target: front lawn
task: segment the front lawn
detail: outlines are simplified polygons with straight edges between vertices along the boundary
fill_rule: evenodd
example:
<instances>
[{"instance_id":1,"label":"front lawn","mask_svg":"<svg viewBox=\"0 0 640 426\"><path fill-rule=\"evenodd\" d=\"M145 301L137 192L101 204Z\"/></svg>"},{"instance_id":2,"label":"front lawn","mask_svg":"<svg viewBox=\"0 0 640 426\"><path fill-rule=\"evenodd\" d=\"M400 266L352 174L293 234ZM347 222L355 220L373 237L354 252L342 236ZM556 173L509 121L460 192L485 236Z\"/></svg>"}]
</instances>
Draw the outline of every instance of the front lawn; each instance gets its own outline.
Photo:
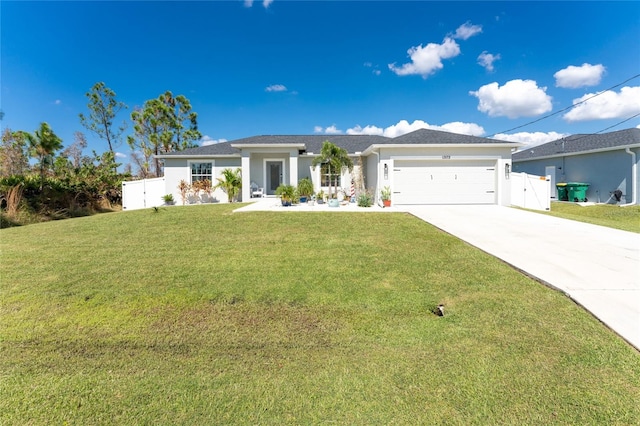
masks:
<instances>
[{"instance_id":1,"label":"front lawn","mask_svg":"<svg viewBox=\"0 0 640 426\"><path fill-rule=\"evenodd\" d=\"M623 230L633 232L640 233L640 205L625 207L620 207L616 205L603 205L605 204L582 206L576 203L556 202L552 202L550 211L544 213L554 216L584 222Z\"/></svg>"},{"instance_id":2,"label":"front lawn","mask_svg":"<svg viewBox=\"0 0 640 426\"><path fill-rule=\"evenodd\" d=\"M537 283L490 256L407 214L343 213L233 213L230 205L205 205L116 213L0 230L0 424L409 424L640 424L640 356L636 350L563 295ZM439 302L445 305L444 318L430 313Z\"/></svg>"}]
</instances>

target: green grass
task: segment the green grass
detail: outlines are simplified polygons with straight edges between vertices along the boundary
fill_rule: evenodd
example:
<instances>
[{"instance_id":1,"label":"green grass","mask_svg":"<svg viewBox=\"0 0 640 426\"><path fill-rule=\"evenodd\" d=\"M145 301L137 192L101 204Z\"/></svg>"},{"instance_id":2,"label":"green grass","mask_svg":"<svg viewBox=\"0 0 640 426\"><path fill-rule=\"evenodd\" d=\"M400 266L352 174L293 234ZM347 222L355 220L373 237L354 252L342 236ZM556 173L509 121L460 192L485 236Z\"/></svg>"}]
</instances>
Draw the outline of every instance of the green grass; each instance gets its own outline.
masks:
<instances>
[{"instance_id":1,"label":"green grass","mask_svg":"<svg viewBox=\"0 0 640 426\"><path fill-rule=\"evenodd\" d=\"M639 424L640 358L637 351L564 296L525 277L503 263L409 215L361 213L232 213L229 205L209 205L116 213L0 230L0 424L408 424ZM445 317L437 317L429 311L438 303L445 303Z\"/></svg>"},{"instance_id":2,"label":"green grass","mask_svg":"<svg viewBox=\"0 0 640 426\"><path fill-rule=\"evenodd\" d=\"M570 203L555 202L551 204L551 210L543 213L554 216L584 222L608 227L638 233L640 233L640 206L620 207L616 205L598 205L580 206L580 204Z\"/></svg>"}]
</instances>

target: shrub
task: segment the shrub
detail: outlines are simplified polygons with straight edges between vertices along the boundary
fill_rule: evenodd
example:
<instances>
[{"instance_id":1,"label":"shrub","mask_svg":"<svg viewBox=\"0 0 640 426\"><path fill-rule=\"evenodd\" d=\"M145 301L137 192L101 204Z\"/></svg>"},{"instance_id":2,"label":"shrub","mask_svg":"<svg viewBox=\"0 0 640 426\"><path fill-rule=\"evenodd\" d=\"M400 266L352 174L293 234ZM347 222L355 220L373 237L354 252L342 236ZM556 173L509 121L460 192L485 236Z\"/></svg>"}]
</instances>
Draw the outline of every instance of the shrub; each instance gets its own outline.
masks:
<instances>
[{"instance_id":1,"label":"shrub","mask_svg":"<svg viewBox=\"0 0 640 426\"><path fill-rule=\"evenodd\" d=\"M365 193L360 194L357 199L357 205L360 207L371 207L373 204L373 197L367 192L363 192Z\"/></svg>"}]
</instances>

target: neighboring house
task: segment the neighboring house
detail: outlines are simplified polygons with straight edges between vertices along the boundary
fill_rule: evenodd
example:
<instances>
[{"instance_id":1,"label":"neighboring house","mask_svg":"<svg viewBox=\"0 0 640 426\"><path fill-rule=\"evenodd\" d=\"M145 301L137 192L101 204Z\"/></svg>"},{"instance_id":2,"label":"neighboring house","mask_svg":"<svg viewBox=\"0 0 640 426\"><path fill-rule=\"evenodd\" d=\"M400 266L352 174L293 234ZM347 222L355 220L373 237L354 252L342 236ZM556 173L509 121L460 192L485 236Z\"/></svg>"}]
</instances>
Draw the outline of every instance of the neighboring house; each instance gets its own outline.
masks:
<instances>
[{"instance_id":1,"label":"neighboring house","mask_svg":"<svg viewBox=\"0 0 640 426\"><path fill-rule=\"evenodd\" d=\"M392 201L395 205L410 204L510 204L509 175L512 151L522 144L424 129L394 138L366 135L255 136L161 155L157 157L164 160L164 171L167 193L171 193L179 200L178 184L182 180L189 182L199 179L211 179L214 184L224 168L240 168L242 172L242 201L250 200L252 182L263 189L266 196L273 196L281 183L296 185L300 178L311 177L316 193L321 189L327 192L331 176L325 166L311 167L313 159L319 155L323 142L327 140L346 150L354 163L354 171L340 173L339 186L349 194L352 182L373 192L378 200L382 188L390 186L392 194ZM213 194L217 200L226 201L226 196L220 191Z\"/></svg>"},{"instance_id":2,"label":"neighboring house","mask_svg":"<svg viewBox=\"0 0 640 426\"><path fill-rule=\"evenodd\" d=\"M539 175L551 175L552 190L556 188L554 184L564 182L582 182L590 184L586 195L590 202L638 204L638 187L640 183L637 171L640 161L640 129L634 128L602 134L578 134L513 153L513 171ZM616 197L616 192L620 196L620 201ZM552 191L555 198L556 192Z\"/></svg>"}]
</instances>

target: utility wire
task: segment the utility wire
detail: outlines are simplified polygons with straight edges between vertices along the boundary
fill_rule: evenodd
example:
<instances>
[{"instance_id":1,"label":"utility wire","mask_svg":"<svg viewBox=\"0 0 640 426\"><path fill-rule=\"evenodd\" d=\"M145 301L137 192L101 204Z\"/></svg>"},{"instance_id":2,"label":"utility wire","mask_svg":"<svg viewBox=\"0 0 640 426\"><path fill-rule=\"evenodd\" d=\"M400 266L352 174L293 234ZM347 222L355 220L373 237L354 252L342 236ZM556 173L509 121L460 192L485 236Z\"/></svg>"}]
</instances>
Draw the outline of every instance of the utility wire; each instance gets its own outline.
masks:
<instances>
[{"instance_id":1,"label":"utility wire","mask_svg":"<svg viewBox=\"0 0 640 426\"><path fill-rule=\"evenodd\" d=\"M640 77L640 74L637 74L624 81L608 88L589 97L583 100L565 108L537 119L516 127L503 131L494 133L486 138L492 138L498 134L510 132L530 125L551 117L571 109L592 99L603 94L608 91L618 87L636 78ZM638 114L623 121L624 122L629 120L639 115ZM621 122L611 127L614 127L622 123Z\"/></svg>"},{"instance_id":2,"label":"utility wire","mask_svg":"<svg viewBox=\"0 0 640 426\"><path fill-rule=\"evenodd\" d=\"M636 114L628 118L617 123L606 128L593 133L585 134L579 137L573 138L571 140L572 142L585 138L598 134L599 134L605 131L618 126L621 124L639 116L640 116L640 113L636 113Z\"/></svg>"}]
</instances>

